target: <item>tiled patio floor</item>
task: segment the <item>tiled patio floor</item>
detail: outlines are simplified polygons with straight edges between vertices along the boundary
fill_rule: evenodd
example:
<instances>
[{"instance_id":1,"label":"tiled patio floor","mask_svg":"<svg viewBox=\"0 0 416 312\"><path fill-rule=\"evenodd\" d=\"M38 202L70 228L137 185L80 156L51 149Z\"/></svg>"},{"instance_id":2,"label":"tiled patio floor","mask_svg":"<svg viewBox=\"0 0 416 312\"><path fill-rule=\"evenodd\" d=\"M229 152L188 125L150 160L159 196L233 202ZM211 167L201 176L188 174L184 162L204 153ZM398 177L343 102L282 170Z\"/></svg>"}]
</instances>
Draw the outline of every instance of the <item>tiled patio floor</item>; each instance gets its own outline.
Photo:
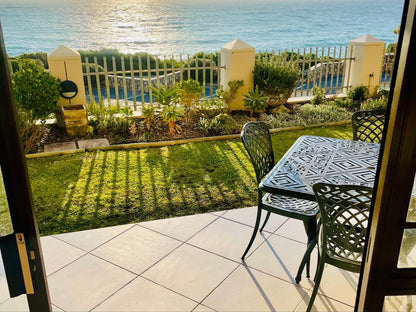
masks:
<instances>
[{"instance_id":1,"label":"tiled patio floor","mask_svg":"<svg viewBox=\"0 0 416 312\"><path fill-rule=\"evenodd\" d=\"M313 284L304 274L299 285L294 282L294 277L306 247L306 237L302 222L278 216L272 216L263 234L258 236L244 264L240 259L251 234L256 207L168 219L80 232L49 236L41 238L52 303L55 311L242 311L305 311ZM358 275L327 266L324 272L320 293L315 302L316 311L353 311ZM0 274L0 311L28 311L25 295L9 300L5 276ZM314 275L316 264L316 254L314 253L312 269Z\"/></svg>"}]
</instances>

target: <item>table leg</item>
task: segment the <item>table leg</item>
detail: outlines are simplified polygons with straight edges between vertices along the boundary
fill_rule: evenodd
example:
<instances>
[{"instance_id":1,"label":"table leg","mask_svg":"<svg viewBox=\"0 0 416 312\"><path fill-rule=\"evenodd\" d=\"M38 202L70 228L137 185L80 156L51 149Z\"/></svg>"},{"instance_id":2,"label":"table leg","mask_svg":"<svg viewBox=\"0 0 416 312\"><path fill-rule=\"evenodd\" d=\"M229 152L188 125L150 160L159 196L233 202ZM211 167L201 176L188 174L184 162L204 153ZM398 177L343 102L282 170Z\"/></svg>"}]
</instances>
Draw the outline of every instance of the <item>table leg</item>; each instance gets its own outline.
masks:
<instances>
[{"instance_id":1,"label":"table leg","mask_svg":"<svg viewBox=\"0 0 416 312\"><path fill-rule=\"evenodd\" d=\"M311 218L307 220L304 220L304 224L305 228L308 238L308 245L305 253L303 257L296 276L295 279L296 283L299 283L301 279L301 275L306 264L306 275L308 279L310 276L310 256L313 249L317 243L317 225L316 220L315 218Z\"/></svg>"}]
</instances>

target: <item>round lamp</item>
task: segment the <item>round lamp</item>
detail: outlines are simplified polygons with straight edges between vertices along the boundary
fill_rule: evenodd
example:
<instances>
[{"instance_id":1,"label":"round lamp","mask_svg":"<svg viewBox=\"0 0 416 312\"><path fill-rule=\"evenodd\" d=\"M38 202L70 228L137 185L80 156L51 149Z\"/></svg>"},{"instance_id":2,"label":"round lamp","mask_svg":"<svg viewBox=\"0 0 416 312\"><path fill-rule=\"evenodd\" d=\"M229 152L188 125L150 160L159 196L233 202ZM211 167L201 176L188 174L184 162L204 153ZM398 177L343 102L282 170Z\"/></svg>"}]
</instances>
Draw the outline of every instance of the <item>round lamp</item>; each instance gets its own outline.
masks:
<instances>
[{"instance_id":1,"label":"round lamp","mask_svg":"<svg viewBox=\"0 0 416 312\"><path fill-rule=\"evenodd\" d=\"M65 80L60 83L61 87L61 93L60 91L61 96L67 99L69 99L73 98L77 95L78 91L78 87L77 86L74 82L69 80Z\"/></svg>"}]
</instances>

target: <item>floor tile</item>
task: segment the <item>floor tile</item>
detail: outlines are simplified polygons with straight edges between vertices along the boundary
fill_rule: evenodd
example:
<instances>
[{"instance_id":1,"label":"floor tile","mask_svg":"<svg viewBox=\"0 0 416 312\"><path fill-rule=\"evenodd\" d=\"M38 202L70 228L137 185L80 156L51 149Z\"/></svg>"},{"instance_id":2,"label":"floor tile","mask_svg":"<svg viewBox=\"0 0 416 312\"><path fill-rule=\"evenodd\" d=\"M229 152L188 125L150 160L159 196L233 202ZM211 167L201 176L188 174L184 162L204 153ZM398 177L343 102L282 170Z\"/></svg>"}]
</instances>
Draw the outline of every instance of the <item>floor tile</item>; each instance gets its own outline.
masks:
<instances>
[{"instance_id":1,"label":"floor tile","mask_svg":"<svg viewBox=\"0 0 416 312\"><path fill-rule=\"evenodd\" d=\"M97 258L91 255L87 255L48 277L48 281L52 303L66 311L89 311L137 276L105 261Z\"/></svg>"},{"instance_id":2,"label":"floor tile","mask_svg":"<svg viewBox=\"0 0 416 312\"><path fill-rule=\"evenodd\" d=\"M7 280L5 275L0 274L0 303L1 303L9 299L10 299L9 289L8 287Z\"/></svg>"},{"instance_id":3,"label":"floor tile","mask_svg":"<svg viewBox=\"0 0 416 312\"><path fill-rule=\"evenodd\" d=\"M193 215L181 217L165 219L158 220L140 223L140 227L141 226L148 228L183 241L185 241L202 229L211 222L217 218L217 217L211 214L196 214L198 215Z\"/></svg>"},{"instance_id":4,"label":"floor tile","mask_svg":"<svg viewBox=\"0 0 416 312\"><path fill-rule=\"evenodd\" d=\"M290 282L295 283L295 278L300 264L306 250L306 245L277 235L273 235L267 239L268 240L252 253L246 260L247 265L251 267L276 276ZM312 279L316 271L317 255L316 251L311 254L311 264L310 266ZM301 285L309 287L309 283L305 284L306 279L306 268L302 275Z\"/></svg>"},{"instance_id":5,"label":"floor tile","mask_svg":"<svg viewBox=\"0 0 416 312\"><path fill-rule=\"evenodd\" d=\"M384 304L384 308L383 312L412 312L416 311L416 296L408 296L405 295L401 296L389 296L385 298Z\"/></svg>"},{"instance_id":6,"label":"floor tile","mask_svg":"<svg viewBox=\"0 0 416 312\"><path fill-rule=\"evenodd\" d=\"M200 304L201 305L199 305L193 310L191 311L194 312L215 312L213 311L215 310L211 309L210 308Z\"/></svg>"},{"instance_id":7,"label":"floor tile","mask_svg":"<svg viewBox=\"0 0 416 312\"><path fill-rule=\"evenodd\" d=\"M135 273L140 274L151 266L157 261L181 244L181 242L150 230L138 226L134 226L127 231L116 237L93 251L92 253L115 264Z\"/></svg>"},{"instance_id":8,"label":"floor tile","mask_svg":"<svg viewBox=\"0 0 416 312\"><path fill-rule=\"evenodd\" d=\"M339 269L331 265L325 265L322 278L319 289L318 293L319 293L327 297L335 299L341 302L352 306L355 304L356 294L356 290L358 286L359 273L354 273ZM309 282L312 286L314 285L312 281Z\"/></svg>"},{"instance_id":9,"label":"floor tile","mask_svg":"<svg viewBox=\"0 0 416 312\"><path fill-rule=\"evenodd\" d=\"M54 235L57 238L86 251L90 251L118 235L129 228L134 227L133 223L124 225L109 227L90 230L69 233Z\"/></svg>"},{"instance_id":10,"label":"floor tile","mask_svg":"<svg viewBox=\"0 0 416 312\"><path fill-rule=\"evenodd\" d=\"M302 221L300 220L293 219L289 218L289 220L278 229L275 233L276 234L295 240L296 240L302 243L307 244L307 237L305 229Z\"/></svg>"},{"instance_id":11,"label":"floor tile","mask_svg":"<svg viewBox=\"0 0 416 312\"><path fill-rule=\"evenodd\" d=\"M79 149L83 149L95 147L108 146L110 145L107 139L91 139L87 140L83 140L77 141L77 144Z\"/></svg>"},{"instance_id":12,"label":"floor tile","mask_svg":"<svg viewBox=\"0 0 416 312\"><path fill-rule=\"evenodd\" d=\"M53 312L65 312L63 310L57 307L52 304L52 308Z\"/></svg>"},{"instance_id":13,"label":"floor tile","mask_svg":"<svg viewBox=\"0 0 416 312\"><path fill-rule=\"evenodd\" d=\"M339 302L318 294L315 299L313 308L312 308L311 312L348 312L354 312L354 307ZM295 310L295 312L305 312L309 303L310 296L312 291L310 291L307 296L305 296L301 302Z\"/></svg>"},{"instance_id":14,"label":"floor tile","mask_svg":"<svg viewBox=\"0 0 416 312\"><path fill-rule=\"evenodd\" d=\"M253 232L253 228L231 221L224 219L218 219L188 241L188 243L213 252L238 262L241 262L241 257L247 246ZM264 242L264 234L258 233L254 242L248 254L252 253L260 243ZM266 233L266 237L271 235Z\"/></svg>"},{"instance_id":15,"label":"floor tile","mask_svg":"<svg viewBox=\"0 0 416 312\"><path fill-rule=\"evenodd\" d=\"M256 224L255 223L257 212L257 206L252 207L228 210L226 214L222 215L222 217L228 219L248 225L252 227ZM288 218L275 214L271 214L271 215L263 231L271 232L275 232L283 223L287 221ZM266 211L263 211L260 226L262 225L267 213Z\"/></svg>"},{"instance_id":16,"label":"floor tile","mask_svg":"<svg viewBox=\"0 0 416 312\"><path fill-rule=\"evenodd\" d=\"M112 311L127 311L131 312L136 311L191 311L196 306L196 302L186 298L152 282L140 277L139 277L109 298L92 311L103 311L107 312Z\"/></svg>"},{"instance_id":17,"label":"floor tile","mask_svg":"<svg viewBox=\"0 0 416 312\"><path fill-rule=\"evenodd\" d=\"M306 292L302 287L280 280L242 265L210 295L202 303L218 311L293 311L297 305L306 294Z\"/></svg>"},{"instance_id":18,"label":"floor tile","mask_svg":"<svg viewBox=\"0 0 416 312\"><path fill-rule=\"evenodd\" d=\"M10 299L0 304L0 311L5 312L22 312L29 311L29 308L26 295L21 295L19 296L14 298L10 298Z\"/></svg>"},{"instance_id":19,"label":"floor tile","mask_svg":"<svg viewBox=\"0 0 416 312\"><path fill-rule=\"evenodd\" d=\"M79 249L59 240L52 236L45 237L41 237L41 243L46 273L48 275L49 275L62 268L66 265L79 258L85 254L86 252Z\"/></svg>"},{"instance_id":20,"label":"floor tile","mask_svg":"<svg viewBox=\"0 0 416 312\"><path fill-rule=\"evenodd\" d=\"M7 301L0 304L0 312L29 312L29 308L26 295L20 295L20 296L7 300ZM64 311L60 309L52 304L52 311L55 312L64 312Z\"/></svg>"},{"instance_id":21,"label":"floor tile","mask_svg":"<svg viewBox=\"0 0 416 312\"><path fill-rule=\"evenodd\" d=\"M51 152L69 150L75 150L77 149L76 144L75 142L62 142L60 143L45 144L44 147L44 151L47 152Z\"/></svg>"},{"instance_id":22,"label":"floor tile","mask_svg":"<svg viewBox=\"0 0 416 312\"><path fill-rule=\"evenodd\" d=\"M217 216L219 216L224 215L228 210L223 210L219 211L215 211L209 213Z\"/></svg>"},{"instance_id":23,"label":"floor tile","mask_svg":"<svg viewBox=\"0 0 416 312\"><path fill-rule=\"evenodd\" d=\"M238 264L203 250L187 245L183 245L177 249L142 275L153 281L188 297L199 302L204 298L236 268Z\"/></svg>"}]
</instances>

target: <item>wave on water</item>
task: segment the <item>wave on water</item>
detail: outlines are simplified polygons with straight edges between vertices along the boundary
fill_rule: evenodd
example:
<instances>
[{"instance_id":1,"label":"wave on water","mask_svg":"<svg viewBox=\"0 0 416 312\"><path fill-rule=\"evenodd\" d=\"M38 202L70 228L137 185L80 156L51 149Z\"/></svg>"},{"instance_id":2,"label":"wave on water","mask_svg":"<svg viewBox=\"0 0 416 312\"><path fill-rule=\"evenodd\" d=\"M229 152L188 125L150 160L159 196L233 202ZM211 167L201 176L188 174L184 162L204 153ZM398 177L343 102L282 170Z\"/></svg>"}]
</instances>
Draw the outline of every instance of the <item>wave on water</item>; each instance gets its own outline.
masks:
<instances>
[{"instance_id":1,"label":"wave on water","mask_svg":"<svg viewBox=\"0 0 416 312\"><path fill-rule=\"evenodd\" d=\"M347 45L349 41L366 34L370 34L387 43L396 41L397 37L392 31L400 24L403 7L403 0L264 0L242 1L226 0L219 1L207 0L190 1L184 0L81 0L76 1L44 0L0 0L0 15L7 53L12 56L24 53L40 51L48 52L60 45L64 44L75 49L92 50L110 48L125 52L145 52L153 54L193 54L199 51L213 52L219 50L224 44L238 38L260 50L298 49Z\"/></svg>"}]
</instances>

